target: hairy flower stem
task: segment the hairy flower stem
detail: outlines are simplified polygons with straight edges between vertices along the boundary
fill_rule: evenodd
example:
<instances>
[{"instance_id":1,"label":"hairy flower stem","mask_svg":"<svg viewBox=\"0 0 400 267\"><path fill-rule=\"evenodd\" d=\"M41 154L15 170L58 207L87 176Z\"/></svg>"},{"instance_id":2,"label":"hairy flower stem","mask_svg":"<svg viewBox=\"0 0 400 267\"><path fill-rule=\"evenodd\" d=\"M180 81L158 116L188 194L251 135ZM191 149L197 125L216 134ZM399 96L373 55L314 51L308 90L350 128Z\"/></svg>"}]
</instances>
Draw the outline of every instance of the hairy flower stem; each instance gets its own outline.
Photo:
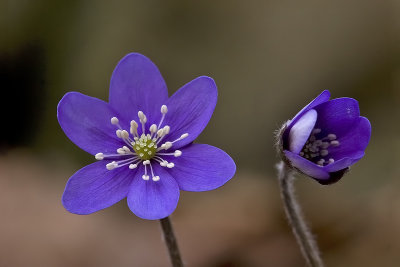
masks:
<instances>
[{"instance_id":1,"label":"hairy flower stem","mask_svg":"<svg viewBox=\"0 0 400 267\"><path fill-rule=\"evenodd\" d=\"M169 217L165 217L167 218L160 219L161 226L166 244L168 248L169 254L171 261L173 267L183 267L183 263L180 254L177 243Z\"/></svg>"},{"instance_id":2,"label":"hairy flower stem","mask_svg":"<svg viewBox=\"0 0 400 267\"><path fill-rule=\"evenodd\" d=\"M294 182L294 175L293 171L288 168L284 162L280 162L277 166L280 190L286 214L290 225L300 247L301 251L309 266L314 267L320 267L324 266L319 251L318 247L304 219L302 214L301 209L295 197L293 182Z\"/></svg>"}]
</instances>

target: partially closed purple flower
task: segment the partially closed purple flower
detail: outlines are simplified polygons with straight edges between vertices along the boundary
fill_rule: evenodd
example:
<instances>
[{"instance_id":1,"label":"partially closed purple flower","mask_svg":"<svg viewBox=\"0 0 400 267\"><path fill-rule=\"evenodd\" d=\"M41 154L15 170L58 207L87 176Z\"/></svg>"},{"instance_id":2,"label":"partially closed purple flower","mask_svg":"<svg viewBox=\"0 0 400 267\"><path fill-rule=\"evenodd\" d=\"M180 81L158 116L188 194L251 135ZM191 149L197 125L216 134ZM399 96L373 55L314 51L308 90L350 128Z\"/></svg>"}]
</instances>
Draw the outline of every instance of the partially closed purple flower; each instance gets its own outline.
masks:
<instances>
[{"instance_id":1,"label":"partially closed purple flower","mask_svg":"<svg viewBox=\"0 0 400 267\"><path fill-rule=\"evenodd\" d=\"M286 123L280 131L278 143L280 152L283 159L288 165L309 176L315 179L322 184L329 184L337 181L341 178L351 165L355 163L363 157L371 135L371 125L367 118L360 116L358 103L355 99L349 98L340 98L329 100L331 94L326 90L305 107L290 121Z\"/></svg>"},{"instance_id":2,"label":"partially closed purple flower","mask_svg":"<svg viewBox=\"0 0 400 267\"><path fill-rule=\"evenodd\" d=\"M166 85L157 67L143 55L133 53L123 57L112 74L109 96L109 103L75 92L67 93L59 103L57 117L64 132L75 144L95 157L98 161L79 170L68 181L62 199L63 205L68 211L78 214L89 214L108 207L127 197L129 208L138 216L145 219L160 219L168 216L175 210L179 197L179 190L192 191L207 191L220 187L233 177L236 168L234 162L224 151L209 145L192 143L205 127L210 119L217 101L217 87L211 78L203 76L188 83L169 98Z\"/></svg>"}]
</instances>

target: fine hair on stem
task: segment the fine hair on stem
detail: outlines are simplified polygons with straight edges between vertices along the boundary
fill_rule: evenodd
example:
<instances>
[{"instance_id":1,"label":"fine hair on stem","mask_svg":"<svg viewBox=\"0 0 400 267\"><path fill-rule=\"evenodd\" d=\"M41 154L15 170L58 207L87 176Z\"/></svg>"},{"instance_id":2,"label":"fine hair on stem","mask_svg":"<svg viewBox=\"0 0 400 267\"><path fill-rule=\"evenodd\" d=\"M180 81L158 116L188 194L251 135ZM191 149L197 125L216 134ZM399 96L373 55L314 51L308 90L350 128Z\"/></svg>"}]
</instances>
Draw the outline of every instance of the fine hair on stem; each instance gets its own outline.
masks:
<instances>
[{"instance_id":1,"label":"fine hair on stem","mask_svg":"<svg viewBox=\"0 0 400 267\"><path fill-rule=\"evenodd\" d=\"M277 166L280 191L286 215L293 232L295 236L302 253L309 266L314 267L323 267L324 265L320 256L320 253L317 244L304 219L300 206L297 201L295 196L294 187L293 183L295 178L293 170L289 168L284 162L280 162Z\"/></svg>"}]
</instances>

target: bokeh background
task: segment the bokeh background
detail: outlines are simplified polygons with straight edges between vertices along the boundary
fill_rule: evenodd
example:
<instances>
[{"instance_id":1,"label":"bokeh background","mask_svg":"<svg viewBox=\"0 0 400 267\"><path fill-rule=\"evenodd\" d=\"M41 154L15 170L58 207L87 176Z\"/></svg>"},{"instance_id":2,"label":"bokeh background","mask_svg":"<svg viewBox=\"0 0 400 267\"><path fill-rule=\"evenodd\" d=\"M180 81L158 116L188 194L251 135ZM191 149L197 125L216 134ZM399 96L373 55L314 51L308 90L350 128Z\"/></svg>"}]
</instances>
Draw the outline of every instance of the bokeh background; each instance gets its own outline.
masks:
<instances>
[{"instance_id":1,"label":"bokeh background","mask_svg":"<svg viewBox=\"0 0 400 267\"><path fill-rule=\"evenodd\" d=\"M80 216L66 213L60 201L66 181L75 171L95 160L68 140L58 125L56 117L56 105L65 93L72 90L107 100L110 76L119 59L129 52L139 52L149 57L157 64L167 83L171 94L184 84L200 75L214 77L219 88L219 100L212 119L198 141L218 146L226 151L235 159L238 169L236 177L216 191L199 193L183 192L177 209L172 217L181 250L187 266L283 266L306 266L284 217L276 182L274 164L278 161L273 146L273 131L324 89L330 89L333 97L349 96L359 100L362 115L369 118L373 126L372 137L365 156L338 184L322 186L308 178L300 177L296 182L298 197L320 245L327 266L399 266L400 260L400 107L400 2L396 0L326 0L170 1L90 1L10 0L1 2L1 27L4 33L0 43L1 88L0 179L0 266L169 266L169 260L162 240L158 222L139 219L130 212L125 201L92 215Z\"/></svg>"}]
</instances>

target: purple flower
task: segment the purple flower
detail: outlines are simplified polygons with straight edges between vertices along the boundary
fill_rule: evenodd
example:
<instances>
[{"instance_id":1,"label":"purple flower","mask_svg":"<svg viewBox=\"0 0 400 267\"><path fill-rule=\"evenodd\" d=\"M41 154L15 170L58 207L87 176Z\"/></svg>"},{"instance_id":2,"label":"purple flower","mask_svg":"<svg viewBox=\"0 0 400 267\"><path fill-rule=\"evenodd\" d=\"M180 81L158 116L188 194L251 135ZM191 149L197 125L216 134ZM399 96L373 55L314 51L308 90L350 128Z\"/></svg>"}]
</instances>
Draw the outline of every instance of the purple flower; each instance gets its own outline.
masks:
<instances>
[{"instance_id":1,"label":"purple flower","mask_svg":"<svg viewBox=\"0 0 400 267\"><path fill-rule=\"evenodd\" d=\"M89 214L108 207L127 197L128 205L132 212L143 219L159 219L169 216L176 208L181 190L190 191L207 191L220 187L233 177L236 169L234 162L224 151L209 145L191 143L203 130L211 117L217 101L217 90L215 82L211 78L202 76L186 84L169 98L166 85L157 67L143 55L132 53L124 57L115 68L111 80L109 96L109 103L75 92L68 92L58 104L57 117L61 127L69 139L82 149L95 156L98 161L79 170L68 180L62 199L63 206L70 212L77 214Z\"/></svg>"},{"instance_id":2,"label":"purple flower","mask_svg":"<svg viewBox=\"0 0 400 267\"><path fill-rule=\"evenodd\" d=\"M300 172L313 178L322 184L329 184L338 181L351 166L363 157L371 135L371 125L367 118L360 116L358 102L354 99L345 97L329 100L330 96L330 92L325 90L316 98L307 105L290 121L283 126L278 136L279 151L284 161L290 166L296 169Z\"/></svg>"}]
</instances>

